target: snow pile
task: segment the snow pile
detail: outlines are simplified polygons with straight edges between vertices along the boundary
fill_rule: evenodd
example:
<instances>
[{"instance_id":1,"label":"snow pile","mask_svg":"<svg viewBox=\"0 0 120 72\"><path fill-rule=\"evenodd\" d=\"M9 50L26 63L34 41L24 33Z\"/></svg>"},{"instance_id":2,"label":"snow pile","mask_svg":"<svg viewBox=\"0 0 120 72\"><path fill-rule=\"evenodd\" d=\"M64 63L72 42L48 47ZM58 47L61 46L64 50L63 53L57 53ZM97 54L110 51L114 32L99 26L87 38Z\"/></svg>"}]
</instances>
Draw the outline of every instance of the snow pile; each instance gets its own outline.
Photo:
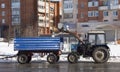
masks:
<instances>
[{"instance_id":1,"label":"snow pile","mask_svg":"<svg viewBox=\"0 0 120 72\"><path fill-rule=\"evenodd\" d=\"M120 45L118 44L108 44L108 45L110 49L110 56L116 56L120 57Z\"/></svg>"},{"instance_id":2,"label":"snow pile","mask_svg":"<svg viewBox=\"0 0 120 72\"><path fill-rule=\"evenodd\" d=\"M6 42L0 42L0 55L13 55L17 54L17 51L14 51L14 44L9 44Z\"/></svg>"}]
</instances>

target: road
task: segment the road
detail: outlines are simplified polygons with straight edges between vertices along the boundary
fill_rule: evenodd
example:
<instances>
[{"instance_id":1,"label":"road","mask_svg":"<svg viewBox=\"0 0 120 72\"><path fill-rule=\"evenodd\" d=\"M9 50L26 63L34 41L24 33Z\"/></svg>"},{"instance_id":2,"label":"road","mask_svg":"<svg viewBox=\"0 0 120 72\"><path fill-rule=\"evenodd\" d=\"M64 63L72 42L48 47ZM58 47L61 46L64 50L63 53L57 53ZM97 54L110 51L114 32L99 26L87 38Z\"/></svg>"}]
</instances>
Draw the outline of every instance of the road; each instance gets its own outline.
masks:
<instances>
[{"instance_id":1,"label":"road","mask_svg":"<svg viewBox=\"0 0 120 72\"><path fill-rule=\"evenodd\" d=\"M0 63L0 72L119 72L120 70L120 63L112 63L98 64L91 62L79 62L75 64L71 64L67 62L59 62L56 64L50 64L46 62L32 62L29 64L19 64L15 62L8 62L6 63Z\"/></svg>"}]
</instances>

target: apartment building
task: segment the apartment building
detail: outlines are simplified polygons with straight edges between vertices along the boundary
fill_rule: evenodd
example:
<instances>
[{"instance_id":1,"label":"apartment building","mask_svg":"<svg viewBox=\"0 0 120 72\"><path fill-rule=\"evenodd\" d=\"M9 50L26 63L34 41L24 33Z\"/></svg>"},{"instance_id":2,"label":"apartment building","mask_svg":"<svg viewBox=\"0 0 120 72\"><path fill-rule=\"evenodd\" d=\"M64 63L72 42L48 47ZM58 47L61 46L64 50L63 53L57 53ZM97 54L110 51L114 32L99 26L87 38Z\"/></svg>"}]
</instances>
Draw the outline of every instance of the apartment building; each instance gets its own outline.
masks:
<instances>
[{"instance_id":1,"label":"apartment building","mask_svg":"<svg viewBox=\"0 0 120 72\"><path fill-rule=\"evenodd\" d=\"M39 28L38 29L39 31L38 36L45 34L51 34L52 28L53 27L57 27L57 26L59 22L60 16L59 18L60 13L59 10L60 12L59 7L59 1L55 0L54 1L48 0L38 0L38 24Z\"/></svg>"},{"instance_id":2,"label":"apartment building","mask_svg":"<svg viewBox=\"0 0 120 72\"><path fill-rule=\"evenodd\" d=\"M61 22L65 24L65 25L69 25L70 29L70 30L75 31L76 31L76 25L78 21L77 18L78 11L77 6L78 4L78 0L62 0L62 15Z\"/></svg>"},{"instance_id":3,"label":"apartment building","mask_svg":"<svg viewBox=\"0 0 120 72\"><path fill-rule=\"evenodd\" d=\"M0 0L0 37L3 37L9 34L3 32L8 32L9 26L10 21L11 23L11 3L10 5L11 1L9 0Z\"/></svg>"},{"instance_id":4,"label":"apartment building","mask_svg":"<svg viewBox=\"0 0 120 72\"><path fill-rule=\"evenodd\" d=\"M39 36L41 34L50 34L51 25L53 26L57 26L57 25L59 21L59 1L57 0L58 1L54 0L53 1L43 0L0 0L0 37L8 38L9 37L20 37L18 36L24 37L28 37ZM49 6L49 1L51 2ZM45 3L46 5L46 6L44 5ZM44 31L42 30L43 28L44 30ZM47 2L42 2L45 1ZM50 5L50 9L49 7Z\"/></svg>"},{"instance_id":5,"label":"apartment building","mask_svg":"<svg viewBox=\"0 0 120 72\"><path fill-rule=\"evenodd\" d=\"M21 35L19 36L29 37L38 36L38 24L37 20L38 22L37 13L37 0L20 0L20 33Z\"/></svg>"},{"instance_id":6,"label":"apartment building","mask_svg":"<svg viewBox=\"0 0 120 72\"><path fill-rule=\"evenodd\" d=\"M6 38L10 37L27 36L37 36L37 31L36 33L37 27L37 1L31 0L0 0L0 37Z\"/></svg>"},{"instance_id":7,"label":"apartment building","mask_svg":"<svg viewBox=\"0 0 120 72\"><path fill-rule=\"evenodd\" d=\"M68 23L69 25L72 21L74 24L74 21L77 28L76 28L77 33L84 34L90 30L104 30L107 34L106 33L107 37L108 35L107 40L114 40L114 38L116 38L115 40L120 39L120 29L119 31L120 25L120 0L76 0L78 1L74 0L65 0L61 3L63 3L63 16L61 20L62 23L64 24ZM71 11L71 14L68 13ZM66 4L67 2L68 4L68 5ZM65 16L68 15L67 17ZM71 10L70 8L71 6ZM71 26L70 24L69 26ZM75 1L77 2L74 2Z\"/></svg>"}]
</instances>

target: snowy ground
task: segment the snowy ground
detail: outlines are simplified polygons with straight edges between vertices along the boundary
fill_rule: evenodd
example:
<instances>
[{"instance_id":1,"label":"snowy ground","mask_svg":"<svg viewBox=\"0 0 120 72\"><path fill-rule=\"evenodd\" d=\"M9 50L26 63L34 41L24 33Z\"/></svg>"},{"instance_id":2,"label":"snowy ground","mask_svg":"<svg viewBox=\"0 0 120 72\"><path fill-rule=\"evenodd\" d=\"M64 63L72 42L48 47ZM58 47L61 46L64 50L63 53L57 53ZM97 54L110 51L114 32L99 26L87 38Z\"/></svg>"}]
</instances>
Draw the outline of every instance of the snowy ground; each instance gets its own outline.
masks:
<instances>
[{"instance_id":1,"label":"snowy ground","mask_svg":"<svg viewBox=\"0 0 120 72\"><path fill-rule=\"evenodd\" d=\"M17 51L14 51L14 47L13 43L11 44L6 43L8 42L0 42L0 58L6 57L7 56L11 56L17 54ZM109 62L120 62L120 45L112 44L108 44L108 45L110 48L110 56L111 56L109 60ZM40 56L36 55L34 55L32 59L33 61L42 60L46 60L46 56L42 58ZM0 62L12 62L16 61L16 58L12 58L8 59L0 59ZM84 58L80 57L80 61L93 61L92 58ZM60 60L61 61L67 61L67 55L61 55Z\"/></svg>"}]
</instances>

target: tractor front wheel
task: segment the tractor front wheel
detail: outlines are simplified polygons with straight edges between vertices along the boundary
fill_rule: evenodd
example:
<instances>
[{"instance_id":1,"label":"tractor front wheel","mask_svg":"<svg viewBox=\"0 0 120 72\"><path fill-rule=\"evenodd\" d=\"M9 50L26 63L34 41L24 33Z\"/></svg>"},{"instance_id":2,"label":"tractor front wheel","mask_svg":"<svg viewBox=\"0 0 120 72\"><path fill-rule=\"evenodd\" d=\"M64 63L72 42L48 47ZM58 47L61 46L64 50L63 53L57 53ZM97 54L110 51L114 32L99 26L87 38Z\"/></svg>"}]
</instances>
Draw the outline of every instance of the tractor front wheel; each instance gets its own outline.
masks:
<instances>
[{"instance_id":1,"label":"tractor front wheel","mask_svg":"<svg viewBox=\"0 0 120 72\"><path fill-rule=\"evenodd\" d=\"M47 61L51 64L53 64L57 62L57 56L54 54L49 54L47 57Z\"/></svg>"},{"instance_id":2,"label":"tractor front wheel","mask_svg":"<svg viewBox=\"0 0 120 72\"><path fill-rule=\"evenodd\" d=\"M77 63L78 61L78 57L76 53L72 53L68 54L68 58L67 56L68 62L73 63Z\"/></svg>"}]
</instances>

